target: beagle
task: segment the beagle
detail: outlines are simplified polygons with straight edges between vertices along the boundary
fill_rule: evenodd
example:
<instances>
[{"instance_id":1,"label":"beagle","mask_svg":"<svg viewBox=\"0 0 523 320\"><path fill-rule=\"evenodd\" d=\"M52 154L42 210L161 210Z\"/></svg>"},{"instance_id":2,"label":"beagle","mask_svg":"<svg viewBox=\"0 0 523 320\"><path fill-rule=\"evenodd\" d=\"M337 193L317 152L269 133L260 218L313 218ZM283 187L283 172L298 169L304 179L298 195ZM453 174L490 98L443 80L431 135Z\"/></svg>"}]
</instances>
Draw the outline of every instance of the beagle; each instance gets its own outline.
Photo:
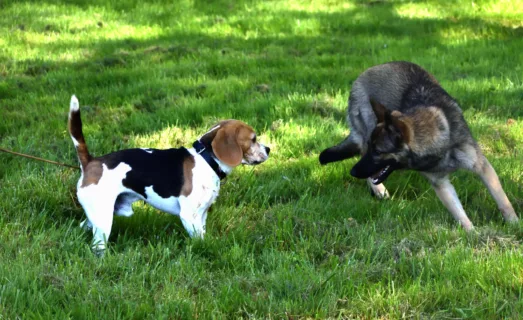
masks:
<instances>
[{"instance_id":1,"label":"beagle","mask_svg":"<svg viewBox=\"0 0 523 320\"><path fill-rule=\"evenodd\" d=\"M241 164L255 165L266 161L271 149L256 141L256 134L250 126L238 120L226 120L218 123L196 141L190 149L183 148L161 150L157 149L126 149L98 157L92 157L89 152L83 134L78 98L72 95L68 120L68 129L76 149L81 168L81 176L77 185L77 197L88 218L81 223L82 227L93 231L93 248L96 253L103 254L110 234L113 221L113 214L129 217L133 214L132 203L138 200L143 200L158 209L171 214L179 215L185 229L191 237L204 237L207 211L218 195L221 180L229 174L233 168Z\"/></svg>"}]
</instances>

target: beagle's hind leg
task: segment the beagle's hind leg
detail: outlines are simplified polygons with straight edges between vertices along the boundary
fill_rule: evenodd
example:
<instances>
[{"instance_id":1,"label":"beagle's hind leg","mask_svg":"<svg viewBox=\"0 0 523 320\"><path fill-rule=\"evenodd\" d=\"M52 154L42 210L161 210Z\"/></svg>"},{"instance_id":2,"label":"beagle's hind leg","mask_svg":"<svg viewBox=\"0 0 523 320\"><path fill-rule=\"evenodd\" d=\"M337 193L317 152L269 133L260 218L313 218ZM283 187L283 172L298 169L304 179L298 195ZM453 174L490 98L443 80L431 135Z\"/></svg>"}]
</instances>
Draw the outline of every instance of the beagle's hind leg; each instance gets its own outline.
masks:
<instances>
[{"instance_id":1,"label":"beagle's hind leg","mask_svg":"<svg viewBox=\"0 0 523 320\"><path fill-rule=\"evenodd\" d=\"M114 213L114 207L118 194L110 192L108 193L97 192L97 190L80 189L78 193L78 198L84 209L87 217L87 226L92 226L93 236L93 240L92 247L95 254L99 256L102 256L106 248L108 239L111 231Z\"/></svg>"},{"instance_id":2,"label":"beagle's hind leg","mask_svg":"<svg viewBox=\"0 0 523 320\"><path fill-rule=\"evenodd\" d=\"M117 198L114 205L114 213L119 216L123 216L128 217L132 216L134 212L133 213L132 204L136 201L141 199L137 196L130 193L121 193Z\"/></svg>"},{"instance_id":3,"label":"beagle's hind leg","mask_svg":"<svg viewBox=\"0 0 523 320\"><path fill-rule=\"evenodd\" d=\"M92 230L93 227L91 221L90 223L89 219L84 219L80 224L80 228L84 230L84 231L88 231Z\"/></svg>"}]
</instances>

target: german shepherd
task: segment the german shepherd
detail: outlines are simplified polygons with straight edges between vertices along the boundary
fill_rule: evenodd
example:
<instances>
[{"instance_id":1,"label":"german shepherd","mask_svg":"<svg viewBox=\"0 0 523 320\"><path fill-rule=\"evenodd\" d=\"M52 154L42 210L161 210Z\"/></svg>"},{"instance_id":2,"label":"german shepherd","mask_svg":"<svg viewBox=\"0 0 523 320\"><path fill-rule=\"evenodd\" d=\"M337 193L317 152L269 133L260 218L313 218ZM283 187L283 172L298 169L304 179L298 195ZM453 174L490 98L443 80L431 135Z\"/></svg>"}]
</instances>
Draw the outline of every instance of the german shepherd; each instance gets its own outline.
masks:
<instances>
[{"instance_id":1,"label":"german shepherd","mask_svg":"<svg viewBox=\"0 0 523 320\"><path fill-rule=\"evenodd\" d=\"M467 216L448 177L451 172L463 168L478 174L496 202L506 221L515 222L519 220L501 185L498 176L472 136L458 104L439 84L433 76L416 64L401 61L386 63L372 67L363 72L354 82L350 94L347 118L350 129L350 135L339 144L323 151L318 158L322 165L349 158L361 154L361 159L351 168L351 175L362 179L366 178L374 194L381 198L388 197L388 192L382 183L394 170L409 169L418 171L429 180L440 200L466 231L473 230L473 225Z\"/></svg>"}]
</instances>

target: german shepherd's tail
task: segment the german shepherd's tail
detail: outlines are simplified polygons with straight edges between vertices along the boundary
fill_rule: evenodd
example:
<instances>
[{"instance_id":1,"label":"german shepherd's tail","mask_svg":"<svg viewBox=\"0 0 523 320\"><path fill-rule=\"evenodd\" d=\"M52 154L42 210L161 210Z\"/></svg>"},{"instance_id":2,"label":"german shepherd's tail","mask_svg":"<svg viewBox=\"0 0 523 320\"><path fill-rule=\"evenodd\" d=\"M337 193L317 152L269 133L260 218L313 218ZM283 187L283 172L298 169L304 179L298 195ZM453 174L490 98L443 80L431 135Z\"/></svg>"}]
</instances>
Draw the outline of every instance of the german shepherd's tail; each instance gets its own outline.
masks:
<instances>
[{"instance_id":1,"label":"german shepherd's tail","mask_svg":"<svg viewBox=\"0 0 523 320\"><path fill-rule=\"evenodd\" d=\"M76 149L78 158L80 163L83 170L91 160L92 156L90 155L83 135L82 128L82 124L78 100L75 95L72 95L70 103L70 107L68 121L68 129Z\"/></svg>"},{"instance_id":2,"label":"german shepherd's tail","mask_svg":"<svg viewBox=\"0 0 523 320\"><path fill-rule=\"evenodd\" d=\"M354 142L353 136L352 138L350 134L347 138L337 145L326 149L321 152L319 158L320 164L324 165L333 162L339 161L350 158L361 153L361 149L358 143Z\"/></svg>"}]
</instances>

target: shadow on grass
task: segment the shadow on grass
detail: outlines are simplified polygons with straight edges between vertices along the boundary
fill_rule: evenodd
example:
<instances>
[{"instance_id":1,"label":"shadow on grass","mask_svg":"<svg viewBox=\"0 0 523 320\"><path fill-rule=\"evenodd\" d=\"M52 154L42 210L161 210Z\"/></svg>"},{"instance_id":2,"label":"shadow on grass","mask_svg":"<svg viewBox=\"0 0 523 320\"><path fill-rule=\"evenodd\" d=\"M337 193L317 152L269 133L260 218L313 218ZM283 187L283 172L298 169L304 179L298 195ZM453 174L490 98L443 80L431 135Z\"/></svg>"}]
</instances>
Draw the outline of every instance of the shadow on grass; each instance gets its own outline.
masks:
<instances>
[{"instance_id":1,"label":"shadow on grass","mask_svg":"<svg viewBox=\"0 0 523 320\"><path fill-rule=\"evenodd\" d=\"M205 81L234 77L246 82L252 91L264 77L271 85L270 95L280 98L290 91L304 94L331 93L339 90L348 91L351 81L368 66L388 60L408 58L421 63L439 78L442 70L445 79L455 80L488 77L499 75L496 64L505 63L505 59L498 59L488 68L462 70L473 62L491 58L496 55L510 54L513 50L499 51L500 46L517 47L509 40L519 40L523 34L523 28L512 28L476 18L456 18L451 20L403 18L394 11L398 3L362 1L356 8L340 12L312 13L301 11L282 11L278 13L282 18L279 27L284 35L262 35L248 39L238 36L215 37L199 32L168 29L160 36L143 40L134 39L102 40L92 43L81 41L74 43L52 42L36 45L43 52L55 52L67 47L91 52L86 58L78 63L47 60L24 60L25 69L11 85L0 92L5 98L12 98L17 91L34 89L43 82L48 86L44 78L53 78L53 86L62 89L81 89L73 87L124 87L124 96L145 96L134 103L139 111L155 112L166 96L170 96L172 103L176 98L209 99ZM457 45L449 45L442 37L450 30L466 30L475 34L476 39ZM245 1L234 5L214 6L206 11L207 6L197 3L194 8L210 14L218 7L229 16L237 13L240 8L253 5L256 1ZM295 21L318 21L317 34L309 36L292 34ZM132 86L140 79L152 80L159 71L172 81L168 88L153 83L143 86ZM462 57L460 66L448 66L435 59L443 52ZM479 92L463 90L464 95L454 94L463 104L464 109L477 100ZM249 19L240 19L234 28L244 33L255 27L257 17L252 17L254 22ZM212 103L197 111L203 114L214 113L219 119L224 114ZM116 11L121 9L118 4L101 2L92 4ZM177 85L171 79L194 79L196 74L198 78L194 84ZM172 16L161 19L152 15L149 20L161 25L169 23ZM124 15L119 18L132 25L139 23ZM509 95L510 100L521 98L521 91ZM90 8L90 3L78 2L79 7ZM68 5L70 2L50 1L47 3ZM89 97L99 104L103 97ZM235 95L230 95L225 103L234 100ZM74 74L62 74L66 70L74 70ZM8 65L11 58L1 57ZM243 95L237 102L249 100ZM423 48L417 43L421 37L423 41ZM267 114L262 122L268 123ZM34 22L38 17L30 16Z\"/></svg>"}]
</instances>

